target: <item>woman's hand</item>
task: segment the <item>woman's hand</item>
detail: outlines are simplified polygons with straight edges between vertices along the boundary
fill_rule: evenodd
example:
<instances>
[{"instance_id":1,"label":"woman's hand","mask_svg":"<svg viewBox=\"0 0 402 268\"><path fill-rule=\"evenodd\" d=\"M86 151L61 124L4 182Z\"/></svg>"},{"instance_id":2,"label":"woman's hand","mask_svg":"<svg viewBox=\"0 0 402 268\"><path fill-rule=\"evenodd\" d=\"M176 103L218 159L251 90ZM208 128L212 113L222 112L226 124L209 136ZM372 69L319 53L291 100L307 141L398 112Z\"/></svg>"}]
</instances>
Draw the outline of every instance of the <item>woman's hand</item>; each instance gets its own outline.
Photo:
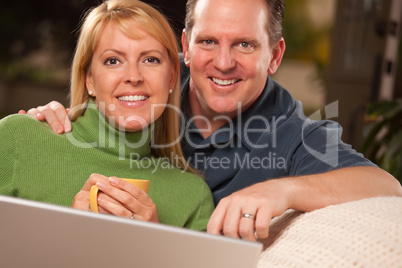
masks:
<instances>
[{"instance_id":1,"label":"woman's hand","mask_svg":"<svg viewBox=\"0 0 402 268\"><path fill-rule=\"evenodd\" d=\"M63 105L56 101L52 101L44 106L40 106L36 108L29 109L27 113L25 110L21 110L17 113L22 114L26 114L40 121L47 121L55 133L59 134L66 133L71 131L71 122L68 115L69 109L66 109Z\"/></svg>"},{"instance_id":2,"label":"woman's hand","mask_svg":"<svg viewBox=\"0 0 402 268\"><path fill-rule=\"evenodd\" d=\"M96 184L99 189L98 200L98 205L100 213L109 214L129 218L134 218L140 220L154 222L159 222L156 206L148 194L136 186L128 182L115 177L111 177L109 178L99 174L92 174L87 181L79 193L75 197L71 207L83 210L89 210L89 193L92 186Z\"/></svg>"}]
</instances>

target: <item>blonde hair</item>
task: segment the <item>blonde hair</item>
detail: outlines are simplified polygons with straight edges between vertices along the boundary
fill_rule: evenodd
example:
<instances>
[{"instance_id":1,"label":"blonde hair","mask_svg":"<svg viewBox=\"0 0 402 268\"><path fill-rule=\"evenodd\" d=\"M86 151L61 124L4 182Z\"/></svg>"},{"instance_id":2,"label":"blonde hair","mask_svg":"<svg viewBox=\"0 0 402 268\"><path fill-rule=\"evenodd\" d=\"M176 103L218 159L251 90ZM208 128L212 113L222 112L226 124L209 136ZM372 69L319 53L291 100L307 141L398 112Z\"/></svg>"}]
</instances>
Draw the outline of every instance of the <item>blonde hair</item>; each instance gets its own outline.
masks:
<instances>
[{"instance_id":1,"label":"blonde hair","mask_svg":"<svg viewBox=\"0 0 402 268\"><path fill-rule=\"evenodd\" d=\"M70 91L70 107L74 107L71 120L75 120L82 115L85 109L85 105L88 101L90 97L86 88L86 75L89 70L91 62L100 33L107 23L112 21L117 23L123 32L129 36L137 36L131 26L133 21L141 26L141 28L165 46L176 75L176 82L172 94L169 94L168 103L168 107L177 107L177 109L166 108L160 117L155 121L154 136L155 143L159 145L166 145L161 148L152 148L153 152L156 156L168 158L172 164L180 168L196 173L192 168L188 166L181 149L179 137L180 121L178 110L180 110L180 66L178 54L179 48L176 37L166 18L154 8L140 1L134 0L107 0L98 6L90 10L84 18L74 56L72 68Z\"/></svg>"}]
</instances>

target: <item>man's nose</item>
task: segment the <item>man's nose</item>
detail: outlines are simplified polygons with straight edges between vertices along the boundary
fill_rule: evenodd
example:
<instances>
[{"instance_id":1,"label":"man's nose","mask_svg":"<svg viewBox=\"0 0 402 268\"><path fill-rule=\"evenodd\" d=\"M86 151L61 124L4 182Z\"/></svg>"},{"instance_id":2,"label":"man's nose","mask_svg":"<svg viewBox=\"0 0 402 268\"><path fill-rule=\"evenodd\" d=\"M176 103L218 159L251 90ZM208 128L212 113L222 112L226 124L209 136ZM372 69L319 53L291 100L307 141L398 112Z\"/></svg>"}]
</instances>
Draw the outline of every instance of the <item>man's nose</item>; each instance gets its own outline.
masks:
<instances>
[{"instance_id":1,"label":"man's nose","mask_svg":"<svg viewBox=\"0 0 402 268\"><path fill-rule=\"evenodd\" d=\"M214 64L216 68L223 72L226 72L230 70L235 67L236 62L232 54L230 47L222 46L220 46L216 53L214 60Z\"/></svg>"}]
</instances>

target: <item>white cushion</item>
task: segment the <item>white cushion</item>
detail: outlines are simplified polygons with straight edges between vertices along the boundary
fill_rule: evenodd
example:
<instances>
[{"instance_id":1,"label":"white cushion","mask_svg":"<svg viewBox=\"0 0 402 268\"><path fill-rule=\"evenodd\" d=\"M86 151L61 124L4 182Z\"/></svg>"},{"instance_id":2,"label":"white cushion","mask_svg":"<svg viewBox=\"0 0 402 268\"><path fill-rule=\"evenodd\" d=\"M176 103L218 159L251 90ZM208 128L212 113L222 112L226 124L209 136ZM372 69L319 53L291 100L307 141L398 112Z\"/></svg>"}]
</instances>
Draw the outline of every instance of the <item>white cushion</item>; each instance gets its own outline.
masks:
<instances>
[{"instance_id":1,"label":"white cushion","mask_svg":"<svg viewBox=\"0 0 402 268\"><path fill-rule=\"evenodd\" d=\"M264 244L264 250L260 256L258 268L287 267L402 267L402 197L376 197L332 206L306 213L289 210L279 217L273 219L270 225L270 236L266 239L260 241Z\"/></svg>"}]
</instances>

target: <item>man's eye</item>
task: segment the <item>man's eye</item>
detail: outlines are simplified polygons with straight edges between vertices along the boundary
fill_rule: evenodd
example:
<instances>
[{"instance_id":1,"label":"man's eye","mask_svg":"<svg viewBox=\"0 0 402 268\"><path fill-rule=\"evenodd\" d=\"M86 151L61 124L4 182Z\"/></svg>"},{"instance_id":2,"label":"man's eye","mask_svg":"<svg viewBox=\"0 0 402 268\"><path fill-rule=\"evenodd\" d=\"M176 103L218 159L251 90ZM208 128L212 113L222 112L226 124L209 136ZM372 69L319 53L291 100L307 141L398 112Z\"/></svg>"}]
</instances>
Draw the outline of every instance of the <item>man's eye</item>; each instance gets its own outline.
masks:
<instances>
[{"instance_id":1,"label":"man's eye","mask_svg":"<svg viewBox=\"0 0 402 268\"><path fill-rule=\"evenodd\" d=\"M250 44L246 42L242 42L241 41L240 46L244 48L248 48L251 47L251 44Z\"/></svg>"},{"instance_id":2,"label":"man's eye","mask_svg":"<svg viewBox=\"0 0 402 268\"><path fill-rule=\"evenodd\" d=\"M206 40L202 41L203 44L208 45L212 45L213 43L213 41L211 40Z\"/></svg>"},{"instance_id":3,"label":"man's eye","mask_svg":"<svg viewBox=\"0 0 402 268\"><path fill-rule=\"evenodd\" d=\"M245 52L251 52L255 50L255 49L254 45L248 42L239 42L237 45L237 47L241 50Z\"/></svg>"},{"instance_id":4,"label":"man's eye","mask_svg":"<svg viewBox=\"0 0 402 268\"><path fill-rule=\"evenodd\" d=\"M105 65L115 65L119 63L119 60L116 58L107 58L104 62Z\"/></svg>"}]
</instances>

